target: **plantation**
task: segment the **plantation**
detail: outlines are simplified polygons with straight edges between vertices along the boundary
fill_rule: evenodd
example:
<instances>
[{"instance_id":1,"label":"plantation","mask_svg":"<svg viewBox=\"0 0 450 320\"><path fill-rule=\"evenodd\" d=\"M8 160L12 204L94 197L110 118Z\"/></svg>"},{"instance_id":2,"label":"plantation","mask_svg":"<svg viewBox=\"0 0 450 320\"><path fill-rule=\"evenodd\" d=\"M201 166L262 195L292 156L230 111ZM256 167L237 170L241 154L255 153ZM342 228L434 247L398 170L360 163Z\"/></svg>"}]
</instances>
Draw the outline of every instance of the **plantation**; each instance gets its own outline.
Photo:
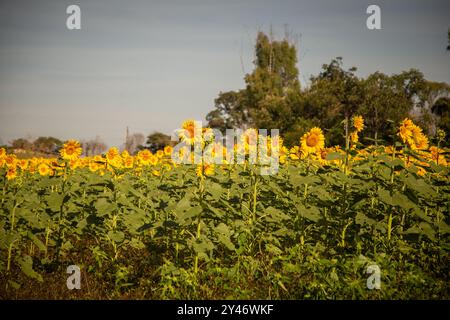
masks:
<instances>
[{"instance_id":1,"label":"plantation","mask_svg":"<svg viewBox=\"0 0 450 320\"><path fill-rule=\"evenodd\" d=\"M346 136L347 148L326 148L322 131L316 127L304 135L298 145L290 149L284 147L282 139L278 139L280 168L275 175L260 175L258 164L176 164L171 160L172 148L168 147L153 154L146 149L133 156L113 148L103 155L80 158L81 148L75 140L65 143L58 159L19 159L1 149L0 260L0 298L72 298L95 299L117 298L162 299L442 299L449 299L449 187L447 150L429 144L420 129L407 119L399 127L396 142L389 146L375 145L363 148L358 144L358 134L363 128L363 118L353 117L353 132ZM66 268L75 264L81 268L81 290L68 290ZM381 289L369 290L367 284L368 266L379 266ZM182 125L187 133L182 139L192 138L193 121ZM245 140L234 147L249 150ZM221 145L217 150L227 153Z\"/></svg>"}]
</instances>

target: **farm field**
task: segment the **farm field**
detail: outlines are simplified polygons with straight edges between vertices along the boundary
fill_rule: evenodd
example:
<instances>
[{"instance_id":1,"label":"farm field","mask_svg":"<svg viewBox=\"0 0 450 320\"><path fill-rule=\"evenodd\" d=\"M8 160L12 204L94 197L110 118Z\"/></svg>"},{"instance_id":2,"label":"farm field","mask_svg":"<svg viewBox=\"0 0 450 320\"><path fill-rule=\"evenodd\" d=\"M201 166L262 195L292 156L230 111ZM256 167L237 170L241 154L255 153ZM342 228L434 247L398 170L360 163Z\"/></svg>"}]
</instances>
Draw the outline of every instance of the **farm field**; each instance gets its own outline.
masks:
<instances>
[{"instance_id":1,"label":"farm field","mask_svg":"<svg viewBox=\"0 0 450 320\"><path fill-rule=\"evenodd\" d=\"M68 141L60 151L60 157L21 159L0 149L0 298L63 299L365 299L449 299L449 201L448 150L429 143L420 128L407 119L400 123L392 144L363 147L358 142L358 135L364 126L362 117L353 117L351 133L346 136L347 147L326 147L321 128L313 128L300 139L297 146L287 148L278 140L280 166L276 174L260 175L260 165L246 161L242 164L175 164L172 159L173 148L169 146L153 154L147 149L133 155L111 148L104 155L80 158L81 148L77 141ZM66 268L71 265L79 266L81 273L81 290L68 290ZM374 269L379 271L380 288L368 288L368 279ZM250 149L245 139L234 148ZM189 134L192 123L186 122L183 127ZM219 152L229 152L220 145ZM204 148L211 142L203 141ZM190 139L192 134L180 138Z\"/></svg>"}]
</instances>

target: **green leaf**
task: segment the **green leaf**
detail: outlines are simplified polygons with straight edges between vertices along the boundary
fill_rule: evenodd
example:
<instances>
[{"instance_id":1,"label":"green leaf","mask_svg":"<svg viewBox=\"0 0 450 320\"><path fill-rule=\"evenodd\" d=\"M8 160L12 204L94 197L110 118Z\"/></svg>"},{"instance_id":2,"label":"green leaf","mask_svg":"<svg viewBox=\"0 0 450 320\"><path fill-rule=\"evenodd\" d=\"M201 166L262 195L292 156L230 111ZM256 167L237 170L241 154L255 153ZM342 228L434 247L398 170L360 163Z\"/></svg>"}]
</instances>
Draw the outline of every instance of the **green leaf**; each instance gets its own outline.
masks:
<instances>
[{"instance_id":1,"label":"green leaf","mask_svg":"<svg viewBox=\"0 0 450 320\"><path fill-rule=\"evenodd\" d=\"M184 225L182 224L190 223L191 219L196 217L203 211L202 207L198 206L194 206L196 207L190 207L185 211L177 212L177 220L180 224Z\"/></svg>"},{"instance_id":2,"label":"green leaf","mask_svg":"<svg viewBox=\"0 0 450 320\"><path fill-rule=\"evenodd\" d=\"M364 213L360 212L358 212L355 218L355 220L356 224L363 225L373 226L374 225L377 223L374 219L367 217Z\"/></svg>"},{"instance_id":3,"label":"green leaf","mask_svg":"<svg viewBox=\"0 0 450 320\"><path fill-rule=\"evenodd\" d=\"M284 213L280 210L270 206L264 210L265 214L267 215L266 220L273 222L279 222L290 219L290 216Z\"/></svg>"},{"instance_id":4,"label":"green leaf","mask_svg":"<svg viewBox=\"0 0 450 320\"><path fill-rule=\"evenodd\" d=\"M229 250L235 250L235 247L233 243L231 242L230 237L231 233L228 226L223 223L220 223L219 225L215 227L215 230L217 234L218 241L225 245Z\"/></svg>"},{"instance_id":5,"label":"green leaf","mask_svg":"<svg viewBox=\"0 0 450 320\"><path fill-rule=\"evenodd\" d=\"M44 251L46 250L45 244L35 236L32 232L28 231L27 233L27 237L37 246L39 250Z\"/></svg>"},{"instance_id":6,"label":"green leaf","mask_svg":"<svg viewBox=\"0 0 450 320\"><path fill-rule=\"evenodd\" d=\"M39 282L43 282L43 279L41 275L34 270L33 269L33 262L32 257L31 257L27 255L26 256L20 257L17 261L21 269L26 275L39 281Z\"/></svg>"},{"instance_id":7,"label":"green leaf","mask_svg":"<svg viewBox=\"0 0 450 320\"><path fill-rule=\"evenodd\" d=\"M117 206L116 204L111 202L109 199L105 198L99 198L95 204L95 207L97 211L98 216L100 216L109 215L113 213L117 210Z\"/></svg>"},{"instance_id":8,"label":"green leaf","mask_svg":"<svg viewBox=\"0 0 450 320\"><path fill-rule=\"evenodd\" d=\"M318 222L319 221L321 217L320 210L316 207L307 208L303 205L300 205L297 209L300 216L305 218L314 222Z\"/></svg>"},{"instance_id":9,"label":"green leaf","mask_svg":"<svg viewBox=\"0 0 450 320\"><path fill-rule=\"evenodd\" d=\"M140 250L145 249L145 244L140 240L136 238L132 238L130 242L129 241L130 246L136 249Z\"/></svg>"},{"instance_id":10,"label":"green leaf","mask_svg":"<svg viewBox=\"0 0 450 320\"><path fill-rule=\"evenodd\" d=\"M53 211L58 212L60 209L64 200L64 196L65 195L54 192L56 193L52 193L46 197L48 207Z\"/></svg>"},{"instance_id":11,"label":"green leaf","mask_svg":"<svg viewBox=\"0 0 450 320\"><path fill-rule=\"evenodd\" d=\"M109 231L108 233L108 237L113 241L117 243L122 243L124 240L125 236L123 232L119 231Z\"/></svg>"},{"instance_id":12,"label":"green leaf","mask_svg":"<svg viewBox=\"0 0 450 320\"><path fill-rule=\"evenodd\" d=\"M301 186L305 184L311 185L312 184L320 183L321 181L319 177L312 175L307 176L303 176L297 175L299 176L291 176L290 179L291 184L295 187Z\"/></svg>"}]
</instances>

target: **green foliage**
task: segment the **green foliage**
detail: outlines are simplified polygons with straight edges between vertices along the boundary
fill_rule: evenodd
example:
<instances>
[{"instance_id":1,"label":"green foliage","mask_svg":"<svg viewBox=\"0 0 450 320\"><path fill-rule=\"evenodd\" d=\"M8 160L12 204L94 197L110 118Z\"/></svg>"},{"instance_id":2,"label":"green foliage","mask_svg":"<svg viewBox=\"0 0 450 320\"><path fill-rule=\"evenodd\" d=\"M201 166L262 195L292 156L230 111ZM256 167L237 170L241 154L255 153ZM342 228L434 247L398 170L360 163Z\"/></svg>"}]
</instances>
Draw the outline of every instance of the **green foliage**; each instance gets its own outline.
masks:
<instances>
[{"instance_id":1,"label":"green foliage","mask_svg":"<svg viewBox=\"0 0 450 320\"><path fill-rule=\"evenodd\" d=\"M108 297L116 297L139 289L142 296L154 298L197 299L227 298L250 299L373 299L448 298L449 202L448 167L434 165L430 167L430 173L423 177L397 159L392 159L377 148L347 174L331 167L320 167L305 161L282 166L277 176L258 176L254 166L236 166L230 170L218 170L214 176L204 179L196 176L194 167L180 166L158 178L146 170L140 175L127 173L114 176L110 173L101 176L86 169L69 170L66 176L44 177L28 174L19 179L7 181L1 168L0 188L2 192L0 208L0 275L2 287L11 296L34 283L45 282L53 275L63 273L67 265L78 264L92 283L101 283ZM377 263L381 270L382 290L369 290L366 286L366 266ZM329 154L331 160L340 154Z\"/></svg>"}]
</instances>

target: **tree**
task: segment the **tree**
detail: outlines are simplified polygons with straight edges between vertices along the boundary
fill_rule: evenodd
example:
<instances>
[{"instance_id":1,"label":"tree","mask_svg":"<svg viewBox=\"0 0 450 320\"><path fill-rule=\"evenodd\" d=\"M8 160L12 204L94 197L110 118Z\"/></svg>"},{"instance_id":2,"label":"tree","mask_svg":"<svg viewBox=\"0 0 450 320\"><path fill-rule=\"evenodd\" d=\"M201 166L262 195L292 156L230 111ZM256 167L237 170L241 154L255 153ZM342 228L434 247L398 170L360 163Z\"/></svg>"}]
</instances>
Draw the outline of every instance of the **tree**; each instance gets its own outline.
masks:
<instances>
[{"instance_id":1,"label":"tree","mask_svg":"<svg viewBox=\"0 0 450 320\"><path fill-rule=\"evenodd\" d=\"M26 139L22 138L20 138L13 140L11 143L11 147L14 149L31 150L32 148L32 143Z\"/></svg>"},{"instance_id":2,"label":"tree","mask_svg":"<svg viewBox=\"0 0 450 320\"><path fill-rule=\"evenodd\" d=\"M98 135L95 139L88 140L81 143L82 147L83 153L86 156L92 156L100 154L107 150L107 146L106 145Z\"/></svg>"},{"instance_id":3,"label":"tree","mask_svg":"<svg viewBox=\"0 0 450 320\"><path fill-rule=\"evenodd\" d=\"M172 141L170 136L162 133L160 132L154 132L147 137L146 146L149 149L154 153L158 150L162 150L165 146L169 145L173 145L174 142Z\"/></svg>"},{"instance_id":4,"label":"tree","mask_svg":"<svg viewBox=\"0 0 450 320\"><path fill-rule=\"evenodd\" d=\"M337 57L328 64L324 64L320 73L315 77L311 77L311 88L305 93L307 98L304 110L304 118L317 119L320 126L326 130L326 138L332 144L340 144L344 143L345 129L349 132L348 121L351 117L358 109L363 99L363 89L362 82L355 74L356 70L355 66L344 71L342 57Z\"/></svg>"},{"instance_id":5,"label":"tree","mask_svg":"<svg viewBox=\"0 0 450 320\"><path fill-rule=\"evenodd\" d=\"M433 114L436 115L438 120L436 125L438 129L444 130L445 134L446 134L445 145L449 146L448 145L448 137L450 133L450 98L448 97L444 97L439 99L438 99L432 107L431 109Z\"/></svg>"},{"instance_id":6,"label":"tree","mask_svg":"<svg viewBox=\"0 0 450 320\"><path fill-rule=\"evenodd\" d=\"M408 116L411 106L410 100L398 81L391 77L379 72L376 72L368 77L363 83L364 89L364 99L358 112L364 117L366 126L365 133L370 137L374 139L376 144L379 139L387 140L392 133L392 126L387 120L389 119L397 123Z\"/></svg>"},{"instance_id":7,"label":"tree","mask_svg":"<svg viewBox=\"0 0 450 320\"><path fill-rule=\"evenodd\" d=\"M33 150L39 152L47 154L57 155L58 149L62 146L63 142L60 140L56 138L52 137L38 137L33 143Z\"/></svg>"},{"instance_id":8,"label":"tree","mask_svg":"<svg viewBox=\"0 0 450 320\"><path fill-rule=\"evenodd\" d=\"M282 132L287 130L291 123L291 106L288 101L295 100L294 96L300 94L300 85L298 79L297 59L295 46L289 42L287 38L280 41L273 40L263 33L259 32L256 39L254 64L255 68L252 73L245 75L246 88L238 91L221 92L215 102L215 109L207 115L208 125L212 127L231 128L240 128L245 129L251 126L259 128L279 128Z\"/></svg>"}]
</instances>

